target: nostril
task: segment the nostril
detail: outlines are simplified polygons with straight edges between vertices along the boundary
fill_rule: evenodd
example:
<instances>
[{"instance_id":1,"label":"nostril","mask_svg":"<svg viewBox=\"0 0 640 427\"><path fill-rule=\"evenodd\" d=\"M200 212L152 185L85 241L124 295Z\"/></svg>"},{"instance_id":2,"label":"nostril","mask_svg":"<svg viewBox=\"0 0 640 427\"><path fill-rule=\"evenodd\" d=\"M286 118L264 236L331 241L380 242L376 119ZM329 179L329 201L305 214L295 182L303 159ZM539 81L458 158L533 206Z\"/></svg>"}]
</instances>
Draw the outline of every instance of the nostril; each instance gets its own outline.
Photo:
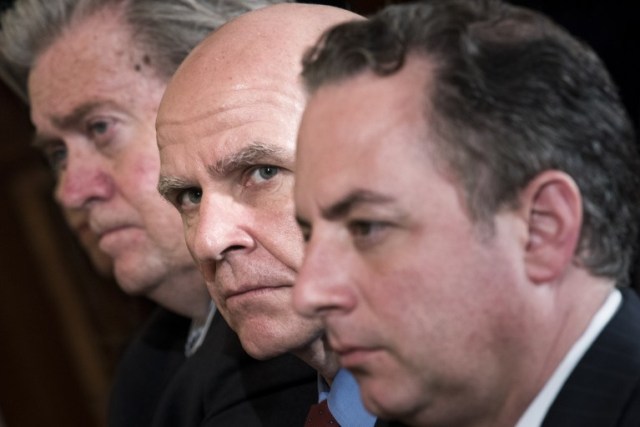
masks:
<instances>
[{"instance_id":1,"label":"nostril","mask_svg":"<svg viewBox=\"0 0 640 427\"><path fill-rule=\"evenodd\" d=\"M218 262L222 261L227 255L236 251L239 251L244 249L244 247L240 245L234 245L229 247L228 247L224 250L214 257L215 261Z\"/></svg>"}]
</instances>

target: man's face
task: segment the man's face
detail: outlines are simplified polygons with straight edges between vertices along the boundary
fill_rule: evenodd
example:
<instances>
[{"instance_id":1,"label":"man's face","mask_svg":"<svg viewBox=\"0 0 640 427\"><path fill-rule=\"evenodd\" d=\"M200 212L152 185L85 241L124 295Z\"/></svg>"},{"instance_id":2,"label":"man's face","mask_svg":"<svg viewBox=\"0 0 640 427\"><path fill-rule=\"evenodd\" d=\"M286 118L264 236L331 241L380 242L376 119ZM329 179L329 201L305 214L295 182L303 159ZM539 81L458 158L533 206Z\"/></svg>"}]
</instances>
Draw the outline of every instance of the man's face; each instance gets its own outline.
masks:
<instances>
[{"instance_id":1,"label":"man's face","mask_svg":"<svg viewBox=\"0 0 640 427\"><path fill-rule=\"evenodd\" d=\"M453 420L490 406L493 398L503 398L505 377L511 365L518 328L519 293L513 287L514 278L523 273L516 268L516 241L502 236L519 233L508 213L495 216L495 236L481 238L466 212L463 193L442 165L434 166L433 145L425 119L424 90L427 62L414 60L395 76L380 78L367 73L341 83L325 86L312 96L302 120L298 145L295 199L299 221L307 242L305 257L294 292L294 305L302 314L323 319L331 347L339 354L341 364L356 374L366 406L377 414L413 422Z\"/></svg>"},{"instance_id":2,"label":"man's face","mask_svg":"<svg viewBox=\"0 0 640 427\"><path fill-rule=\"evenodd\" d=\"M160 191L175 205L182 215L187 245L205 278L208 289L222 315L239 336L246 350L255 357L264 358L305 347L321 335L320 321L302 318L293 310L291 295L297 271L302 259L303 243L294 218L292 191L294 178L294 153L296 133L304 101L294 82L274 71L249 78L247 69L239 62L237 67L207 70L214 78L193 75L185 71L180 82L173 81L162 103L157 124L161 161Z\"/></svg>"},{"instance_id":3,"label":"man's face","mask_svg":"<svg viewBox=\"0 0 640 427\"><path fill-rule=\"evenodd\" d=\"M156 188L159 166L154 127L157 109L166 83L154 75L149 63L149 58L135 50L128 33L112 11L106 10L67 31L39 56L29 77L29 92L32 110L32 120L37 130L36 143L48 158L57 176L56 199L63 206L67 218L76 218L71 224L79 234L87 227L99 238L99 248L113 259L116 278L122 287L130 293L149 294L156 290L155 286L171 272L192 264L182 236L180 218L172 207L157 194Z\"/></svg>"}]
</instances>

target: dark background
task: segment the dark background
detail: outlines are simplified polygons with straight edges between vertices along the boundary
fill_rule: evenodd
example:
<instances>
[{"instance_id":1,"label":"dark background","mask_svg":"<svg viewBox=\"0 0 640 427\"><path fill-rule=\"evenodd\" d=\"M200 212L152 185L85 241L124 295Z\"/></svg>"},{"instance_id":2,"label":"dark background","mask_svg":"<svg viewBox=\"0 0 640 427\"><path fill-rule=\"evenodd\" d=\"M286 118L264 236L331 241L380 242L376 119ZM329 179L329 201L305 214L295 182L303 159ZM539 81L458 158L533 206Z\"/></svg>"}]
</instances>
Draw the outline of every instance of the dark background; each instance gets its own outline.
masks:
<instances>
[{"instance_id":1,"label":"dark background","mask_svg":"<svg viewBox=\"0 0 640 427\"><path fill-rule=\"evenodd\" d=\"M125 296L111 279L100 277L92 270L86 258L71 235L51 197L52 181L38 154L29 147L31 132L28 110L6 86L0 83L0 274L0 427L3 419L7 427L60 426L104 427L104 405L118 356L131 334L146 317L153 305L141 299ZM622 98L637 126L639 117L640 91L638 80L640 72L637 59L638 25L638 4L618 1L518 0L514 3L542 10L594 47L608 66L621 91ZM372 13L390 1L354 1L308 1L346 7L363 14ZM10 5L13 1L0 0L0 11Z\"/></svg>"}]
</instances>

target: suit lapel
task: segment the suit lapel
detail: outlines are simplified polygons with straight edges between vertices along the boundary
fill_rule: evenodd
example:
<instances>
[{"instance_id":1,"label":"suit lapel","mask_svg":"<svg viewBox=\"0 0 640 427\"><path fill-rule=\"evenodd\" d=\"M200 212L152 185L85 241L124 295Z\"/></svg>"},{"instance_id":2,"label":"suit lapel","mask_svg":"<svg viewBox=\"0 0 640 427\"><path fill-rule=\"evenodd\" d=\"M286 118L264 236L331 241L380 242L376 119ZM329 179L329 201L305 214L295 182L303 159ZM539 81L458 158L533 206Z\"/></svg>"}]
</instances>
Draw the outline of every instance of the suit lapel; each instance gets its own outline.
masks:
<instances>
[{"instance_id":1,"label":"suit lapel","mask_svg":"<svg viewBox=\"0 0 640 427\"><path fill-rule=\"evenodd\" d=\"M565 427L569 426L592 427L601 427L625 425L640 426L640 404L638 387L640 383L640 300L632 290L622 288L623 300L620 308L578 364L567 380L550 409L543 423L543 427ZM622 424L621 420L630 418L634 420Z\"/></svg>"}]
</instances>

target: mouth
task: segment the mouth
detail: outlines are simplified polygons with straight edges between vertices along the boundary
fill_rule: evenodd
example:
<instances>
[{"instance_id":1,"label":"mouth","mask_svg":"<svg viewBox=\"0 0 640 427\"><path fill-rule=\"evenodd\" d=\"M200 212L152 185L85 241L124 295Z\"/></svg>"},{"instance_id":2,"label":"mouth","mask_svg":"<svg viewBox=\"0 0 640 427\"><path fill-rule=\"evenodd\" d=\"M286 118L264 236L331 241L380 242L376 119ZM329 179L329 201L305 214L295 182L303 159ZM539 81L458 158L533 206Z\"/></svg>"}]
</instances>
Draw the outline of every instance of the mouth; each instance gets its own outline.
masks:
<instances>
[{"instance_id":1,"label":"mouth","mask_svg":"<svg viewBox=\"0 0 640 427\"><path fill-rule=\"evenodd\" d=\"M345 368L350 369L364 366L371 359L376 351L371 349L359 347L354 347L347 350L337 351L338 356L340 364Z\"/></svg>"},{"instance_id":2,"label":"mouth","mask_svg":"<svg viewBox=\"0 0 640 427\"><path fill-rule=\"evenodd\" d=\"M374 354L378 352L377 348L367 347L355 344L346 344L333 342L330 339L329 343L331 348L337 355L342 366L346 368L352 368L364 365Z\"/></svg>"},{"instance_id":3,"label":"mouth","mask_svg":"<svg viewBox=\"0 0 640 427\"><path fill-rule=\"evenodd\" d=\"M276 285L272 286L260 285L256 285L254 286L249 286L230 292L225 295L225 299L226 301L250 298L259 297L269 294L273 292L282 290L288 288L292 287L288 285Z\"/></svg>"},{"instance_id":4,"label":"mouth","mask_svg":"<svg viewBox=\"0 0 640 427\"><path fill-rule=\"evenodd\" d=\"M109 235L126 229L130 227L127 226L117 226L103 230L98 233L99 238L103 238Z\"/></svg>"},{"instance_id":5,"label":"mouth","mask_svg":"<svg viewBox=\"0 0 640 427\"><path fill-rule=\"evenodd\" d=\"M129 241L123 233L132 229L133 228L127 225L123 225L109 228L102 230L96 233L98 237L99 245L100 249L108 253L113 249L120 246L124 244L130 243Z\"/></svg>"}]
</instances>

